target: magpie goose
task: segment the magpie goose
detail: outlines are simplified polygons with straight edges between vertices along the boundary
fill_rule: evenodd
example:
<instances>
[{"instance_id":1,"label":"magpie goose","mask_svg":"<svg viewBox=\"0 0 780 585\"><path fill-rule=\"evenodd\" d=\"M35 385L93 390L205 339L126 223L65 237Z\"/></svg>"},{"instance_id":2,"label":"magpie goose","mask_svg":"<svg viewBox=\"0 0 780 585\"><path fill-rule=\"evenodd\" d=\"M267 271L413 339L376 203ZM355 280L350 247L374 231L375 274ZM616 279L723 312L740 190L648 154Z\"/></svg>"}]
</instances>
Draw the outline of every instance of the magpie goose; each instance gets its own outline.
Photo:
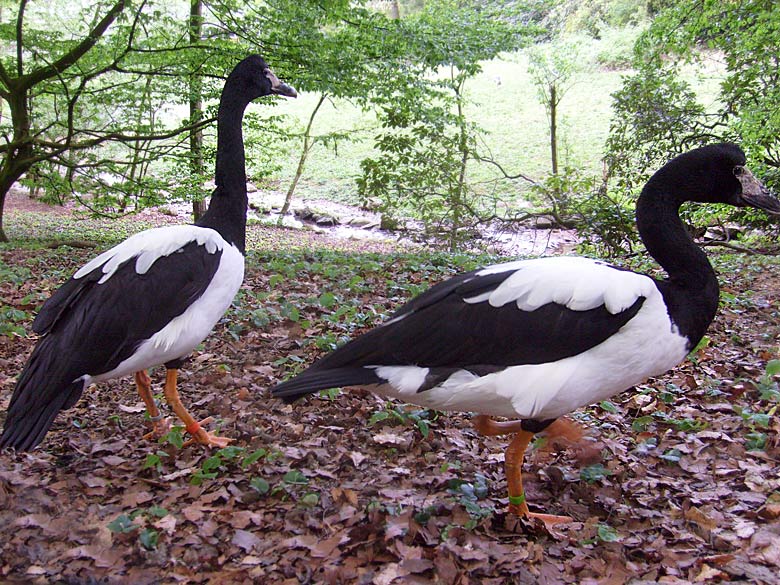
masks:
<instances>
[{"instance_id":1,"label":"magpie goose","mask_svg":"<svg viewBox=\"0 0 780 585\"><path fill-rule=\"evenodd\" d=\"M516 433L507 450L505 460L511 512L552 523L571 520L566 517L529 513L520 476L524 453L535 432L565 427L560 417L580 407L595 403L676 366L697 345L717 311L719 291L716 275L703 252L691 239L677 213L684 201L723 203L780 212L780 204L745 167L746 157L737 145L716 143L673 158L650 178L636 203L637 228L648 251L669 274L663 281L583 257L556 257L503 263L459 275L436 285L403 306L387 322L335 350L297 376L275 387L272 394L289 402L320 389L368 384L377 393L443 411L476 411L475 426L482 434ZM519 420L496 422L489 417L496 416Z\"/></svg>"},{"instance_id":2,"label":"magpie goose","mask_svg":"<svg viewBox=\"0 0 780 585\"><path fill-rule=\"evenodd\" d=\"M167 369L164 398L195 441L206 445L225 446L229 440L207 433L182 405L177 392L177 372L183 360L204 339L229 306L243 281L247 198L242 122L245 108L255 98L273 94L296 97L295 90L278 79L260 56L252 55L240 62L227 78L219 103L217 126L216 186L208 210L195 225L168 226L140 232L88 262L45 302L33 323L33 330L41 336L15 386L0 442L0 446L29 451L41 442L60 410L72 407L89 384L133 374L137 388L155 425L152 435L161 436L169 429L153 398L147 369L164 363Z\"/></svg>"}]
</instances>

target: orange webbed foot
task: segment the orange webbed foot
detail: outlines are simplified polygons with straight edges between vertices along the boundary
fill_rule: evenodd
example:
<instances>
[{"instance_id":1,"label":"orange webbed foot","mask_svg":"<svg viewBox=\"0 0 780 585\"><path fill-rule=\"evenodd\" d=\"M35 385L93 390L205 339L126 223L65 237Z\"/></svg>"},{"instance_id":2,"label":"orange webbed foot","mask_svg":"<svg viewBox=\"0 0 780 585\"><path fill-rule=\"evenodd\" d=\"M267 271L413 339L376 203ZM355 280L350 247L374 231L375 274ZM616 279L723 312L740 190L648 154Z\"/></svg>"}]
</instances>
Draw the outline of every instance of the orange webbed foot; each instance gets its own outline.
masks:
<instances>
[{"instance_id":1,"label":"orange webbed foot","mask_svg":"<svg viewBox=\"0 0 780 585\"><path fill-rule=\"evenodd\" d=\"M201 426L213 422L213 417L208 417L189 426L185 430L193 437L183 443L183 448L192 444L197 443L211 447L223 448L229 445L234 439L223 437L219 437L204 430Z\"/></svg>"}]
</instances>

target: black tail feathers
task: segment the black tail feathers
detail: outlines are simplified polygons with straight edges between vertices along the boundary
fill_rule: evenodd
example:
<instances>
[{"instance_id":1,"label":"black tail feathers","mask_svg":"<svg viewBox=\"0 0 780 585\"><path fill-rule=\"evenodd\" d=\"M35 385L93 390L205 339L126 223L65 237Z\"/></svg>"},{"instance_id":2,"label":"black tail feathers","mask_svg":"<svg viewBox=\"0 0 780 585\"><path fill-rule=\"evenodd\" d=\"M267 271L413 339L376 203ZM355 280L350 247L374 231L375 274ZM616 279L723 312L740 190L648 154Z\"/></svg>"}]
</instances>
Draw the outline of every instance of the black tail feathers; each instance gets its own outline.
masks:
<instances>
[{"instance_id":1,"label":"black tail feathers","mask_svg":"<svg viewBox=\"0 0 780 585\"><path fill-rule=\"evenodd\" d=\"M41 343L39 343L19 377L11 399L0 440L0 449L11 448L21 451L31 450L43 440L60 410L69 408L74 405L83 392L84 382L80 379L75 380L65 372L59 371L55 364L56 357L53 352L41 351Z\"/></svg>"},{"instance_id":2,"label":"black tail feathers","mask_svg":"<svg viewBox=\"0 0 780 585\"><path fill-rule=\"evenodd\" d=\"M374 368L358 367L354 368L340 368L319 371L310 369L295 377L272 388L272 395L290 404L299 398L317 391L333 388L355 385L378 384L386 381L376 375Z\"/></svg>"}]
</instances>

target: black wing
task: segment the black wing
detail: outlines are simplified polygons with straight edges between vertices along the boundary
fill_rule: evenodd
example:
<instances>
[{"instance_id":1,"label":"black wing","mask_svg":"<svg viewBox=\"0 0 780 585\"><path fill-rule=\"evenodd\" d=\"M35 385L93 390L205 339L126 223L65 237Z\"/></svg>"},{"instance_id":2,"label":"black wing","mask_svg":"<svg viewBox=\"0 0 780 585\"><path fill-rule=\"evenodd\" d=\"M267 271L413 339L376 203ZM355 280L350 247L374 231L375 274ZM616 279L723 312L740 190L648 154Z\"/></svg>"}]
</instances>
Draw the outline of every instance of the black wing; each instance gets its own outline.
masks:
<instances>
[{"instance_id":1,"label":"black wing","mask_svg":"<svg viewBox=\"0 0 780 585\"><path fill-rule=\"evenodd\" d=\"M81 374L97 375L111 370L132 354L141 342L149 338L184 311L203 294L218 269L222 252L210 253L196 242L190 242L172 254L158 258L145 274L135 272L135 257L124 262L109 279L101 284L97 283L103 275L100 267L79 279L71 279L44 304L34 323L34 331L61 338L60 349L67 351L75 369Z\"/></svg>"},{"instance_id":2,"label":"black wing","mask_svg":"<svg viewBox=\"0 0 780 585\"><path fill-rule=\"evenodd\" d=\"M462 274L436 285L404 306L386 323L351 341L314 364L311 369L333 369L348 366L383 365L413 365L436 368L479 366L503 367L516 365L546 363L579 354L603 342L627 323L641 308L645 298L640 297L626 310L612 314L602 305L586 311L576 311L556 303L548 303L533 311L520 310L513 302L497 308L486 302L468 303L464 300L496 289L514 270L479 276L474 272Z\"/></svg>"}]
</instances>

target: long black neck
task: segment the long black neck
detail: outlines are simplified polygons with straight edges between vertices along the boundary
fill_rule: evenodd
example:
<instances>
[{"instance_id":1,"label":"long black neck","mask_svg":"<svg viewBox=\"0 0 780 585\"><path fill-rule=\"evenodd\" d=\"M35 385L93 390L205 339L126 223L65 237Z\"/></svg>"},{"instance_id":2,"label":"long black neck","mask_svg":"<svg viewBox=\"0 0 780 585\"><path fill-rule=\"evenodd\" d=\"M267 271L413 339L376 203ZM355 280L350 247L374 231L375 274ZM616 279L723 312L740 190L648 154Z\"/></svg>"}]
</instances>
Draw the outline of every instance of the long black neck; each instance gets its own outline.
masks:
<instances>
[{"instance_id":1,"label":"long black neck","mask_svg":"<svg viewBox=\"0 0 780 585\"><path fill-rule=\"evenodd\" d=\"M688 338L690 348L698 344L715 315L718 306L719 290L716 275L704 252L693 242L679 216L680 200L667 193L655 191L649 183L637 202L636 211L637 227L648 252L667 271L668 279L656 283L663 296L671 319L677 326L681 334Z\"/></svg>"},{"instance_id":2,"label":"long black neck","mask_svg":"<svg viewBox=\"0 0 780 585\"><path fill-rule=\"evenodd\" d=\"M243 254L245 250L246 220L248 202L246 184L245 155L242 131L242 120L248 101L240 97L236 91L231 88L230 84L226 84L219 105L217 129L217 147L215 181L216 187L212 195L208 211L198 220L197 225L214 229L228 242L235 245Z\"/></svg>"}]
</instances>

